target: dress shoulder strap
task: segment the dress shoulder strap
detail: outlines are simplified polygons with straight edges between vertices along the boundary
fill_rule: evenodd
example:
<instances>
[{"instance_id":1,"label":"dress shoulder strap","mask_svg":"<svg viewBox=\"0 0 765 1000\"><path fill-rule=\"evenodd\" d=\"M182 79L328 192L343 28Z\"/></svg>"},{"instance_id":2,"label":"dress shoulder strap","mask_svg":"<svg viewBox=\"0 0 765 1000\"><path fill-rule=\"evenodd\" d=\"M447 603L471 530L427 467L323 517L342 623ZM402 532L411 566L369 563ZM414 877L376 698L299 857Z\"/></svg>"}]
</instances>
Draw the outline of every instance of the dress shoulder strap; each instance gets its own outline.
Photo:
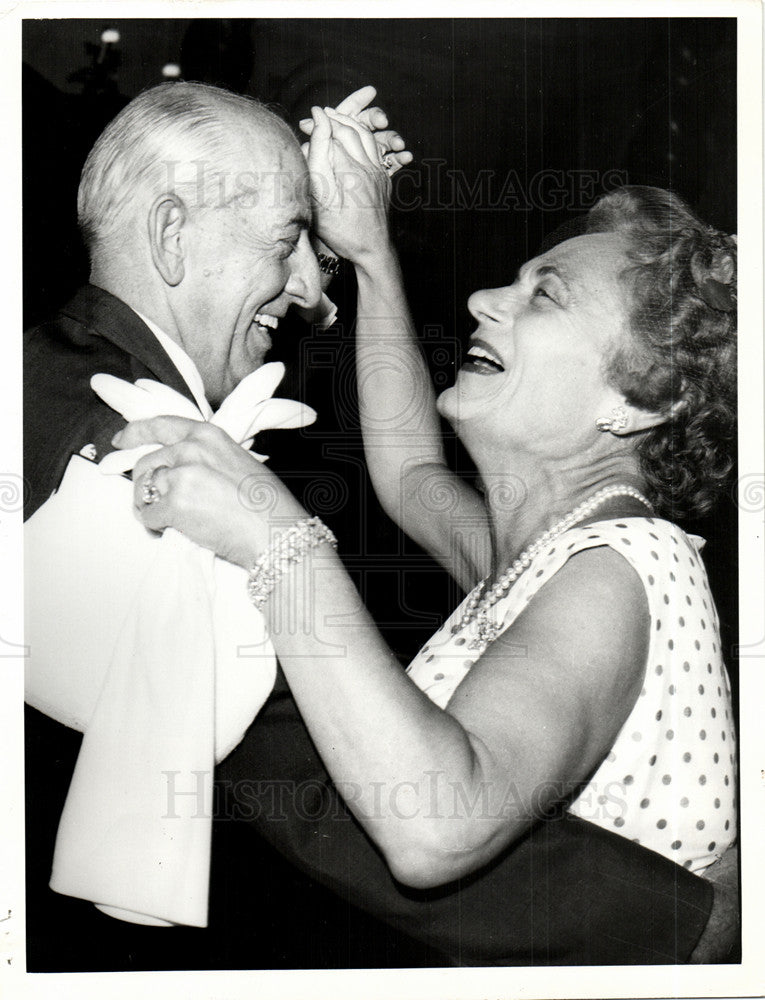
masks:
<instances>
[{"instance_id":1,"label":"dress shoulder strap","mask_svg":"<svg viewBox=\"0 0 765 1000\"><path fill-rule=\"evenodd\" d=\"M635 570L647 591L673 579L673 570L681 561L692 566L700 561L699 554L705 541L697 536L688 536L674 524L660 519L644 517L634 517L617 520L605 520L570 529L539 552L532 563L506 596L495 605L496 621L502 620L503 630L511 625L540 589L572 556L587 549L607 546L620 553Z\"/></svg>"}]
</instances>

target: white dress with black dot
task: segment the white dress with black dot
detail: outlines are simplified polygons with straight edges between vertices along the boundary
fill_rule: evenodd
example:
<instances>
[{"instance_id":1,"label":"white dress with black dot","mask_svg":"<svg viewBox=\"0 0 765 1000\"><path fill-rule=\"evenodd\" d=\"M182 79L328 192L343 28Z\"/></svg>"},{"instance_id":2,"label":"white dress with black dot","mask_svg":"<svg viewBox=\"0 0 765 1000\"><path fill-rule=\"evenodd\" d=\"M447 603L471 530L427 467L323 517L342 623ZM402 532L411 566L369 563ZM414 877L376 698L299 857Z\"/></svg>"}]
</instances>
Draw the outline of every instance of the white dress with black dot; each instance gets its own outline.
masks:
<instances>
[{"instance_id":1,"label":"white dress with black dot","mask_svg":"<svg viewBox=\"0 0 765 1000\"><path fill-rule=\"evenodd\" d=\"M572 813L636 841L699 874L734 841L736 824L735 775L735 738L729 681L721 655L718 618L700 554L704 541L663 520L639 517L600 522L569 530L540 552L506 595L488 614L506 630L549 578L574 554L584 549L607 545L624 556L642 580L649 604L651 635L642 691L609 753L569 808ZM454 636L451 630L464 612L469 595L409 665L409 677L442 709L478 658L481 652L468 648L475 635L475 620Z\"/></svg>"}]
</instances>

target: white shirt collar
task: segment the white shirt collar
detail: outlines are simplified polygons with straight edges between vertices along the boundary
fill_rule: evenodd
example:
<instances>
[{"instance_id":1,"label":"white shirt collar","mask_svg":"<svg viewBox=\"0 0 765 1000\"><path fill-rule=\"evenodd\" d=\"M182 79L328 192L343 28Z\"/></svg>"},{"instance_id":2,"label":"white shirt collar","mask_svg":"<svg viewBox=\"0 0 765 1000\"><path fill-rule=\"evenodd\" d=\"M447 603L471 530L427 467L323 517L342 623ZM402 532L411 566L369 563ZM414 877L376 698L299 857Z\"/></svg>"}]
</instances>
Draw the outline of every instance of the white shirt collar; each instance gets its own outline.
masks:
<instances>
[{"instance_id":1,"label":"white shirt collar","mask_svg":"<svg viewBox=\"0 0 765 1000\"><path fill-rule=\"evenodd\" d=\"M205 419L209 420L214 413L206 398L202 379L195 364L185 351L150 319L138 310L133 307L134 311L153 333L181 375ZM333 324L337 313L337 308L323 292L319 307L312 311L297 310L302 313L320 329L325 329Z\"/></svg>"},{"instance_id":2,"label":"white shirt collar","mask_svg":"<svg viewBox=\"0 0 765 1000\"><path fill-rule=\"evenodd\" d=\"M213 412L206 398L202 379L194 362L183 349L152 321L138 310L133 309L155 336L179 372L192 395L205 420L209 420Z\"/></svg>"}]
</instances>

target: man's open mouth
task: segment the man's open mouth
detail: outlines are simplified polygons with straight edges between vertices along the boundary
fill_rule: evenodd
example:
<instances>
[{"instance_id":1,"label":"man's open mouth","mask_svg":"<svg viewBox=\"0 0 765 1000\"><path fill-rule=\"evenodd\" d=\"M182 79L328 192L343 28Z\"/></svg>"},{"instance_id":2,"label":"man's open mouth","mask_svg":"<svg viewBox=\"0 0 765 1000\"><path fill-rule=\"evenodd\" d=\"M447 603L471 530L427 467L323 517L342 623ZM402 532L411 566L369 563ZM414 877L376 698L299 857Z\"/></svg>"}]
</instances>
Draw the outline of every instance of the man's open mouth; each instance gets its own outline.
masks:
<instances>
[{"instance_id":1,"label":"man's open mouth","mask_svg":"<svg viewBox=\"0 0 765 1000\"><path fill-rule=\"evenodd\" d=\"M269 314L261 314L259 313L254 316L253 322L258 326L273 330L277 330L279 323L279 318Z\"/></svg>"}]
</instances>

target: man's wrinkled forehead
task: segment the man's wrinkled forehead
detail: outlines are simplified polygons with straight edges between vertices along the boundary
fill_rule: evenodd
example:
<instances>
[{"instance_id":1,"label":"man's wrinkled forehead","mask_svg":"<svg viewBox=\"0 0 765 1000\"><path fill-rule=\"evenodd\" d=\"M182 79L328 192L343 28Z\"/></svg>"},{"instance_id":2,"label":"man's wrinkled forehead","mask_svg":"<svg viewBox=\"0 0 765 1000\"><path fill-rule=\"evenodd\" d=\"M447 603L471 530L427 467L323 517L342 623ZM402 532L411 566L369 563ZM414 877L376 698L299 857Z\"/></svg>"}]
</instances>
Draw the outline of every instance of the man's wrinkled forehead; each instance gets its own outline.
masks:
<instances>
[{"instance_id":1,"label":"man's wrinkled forehead","mask_svg":"<svg viewBox=\"0 0 765 1000\"><path fill-rule=\"evenodd\" d=\"M236 155L236 167L239 178L239 191L244 195L254 195L260 208L304 217L307 223L310 219L309 178L306 163L296 142L287 134L264 135L260 140L245 142Z\"/></svg>"}]
</instances>

